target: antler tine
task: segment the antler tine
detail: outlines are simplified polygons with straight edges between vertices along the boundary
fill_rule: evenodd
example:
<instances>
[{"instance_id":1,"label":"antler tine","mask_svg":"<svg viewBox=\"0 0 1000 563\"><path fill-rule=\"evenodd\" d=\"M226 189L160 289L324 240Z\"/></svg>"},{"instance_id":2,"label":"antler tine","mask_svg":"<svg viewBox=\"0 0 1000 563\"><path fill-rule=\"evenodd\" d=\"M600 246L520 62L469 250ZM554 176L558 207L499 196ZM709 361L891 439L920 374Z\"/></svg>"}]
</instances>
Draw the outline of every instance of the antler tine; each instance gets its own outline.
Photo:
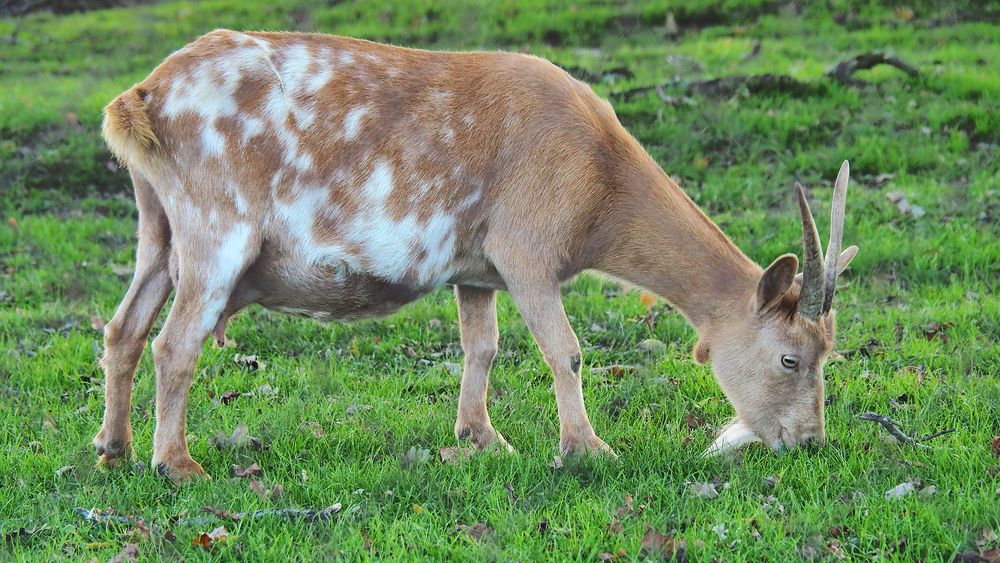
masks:
<instances>
[{"instance_id":1,"label":"antler tine","mask_svg":"<svg viewBox=\"0 0 1000 563\"><path fill-rule=\"evenodd\" d=\"M821 315L824 298L824 265L822 259L822 249L817 229L802 186L796 181L795 186L798 197L802 222L803 234L803 279L798 308L798 312L805 317L815 319Z\"/></svg>"},{"instance_id":2,"label":"antler tine","mask_svg":"<svg viewBox=\"0 0 1000 563\"><path fill-rule=\"evenodd\" d=\"M842 242L846 202L846 194L850 172L849 163L846 159L842 164L835 184L831 212L831 230L825 258L825 274L822 311L824 314L830 311L835 291L838 272L837 266Z\"/></svg>"}]
</instances>

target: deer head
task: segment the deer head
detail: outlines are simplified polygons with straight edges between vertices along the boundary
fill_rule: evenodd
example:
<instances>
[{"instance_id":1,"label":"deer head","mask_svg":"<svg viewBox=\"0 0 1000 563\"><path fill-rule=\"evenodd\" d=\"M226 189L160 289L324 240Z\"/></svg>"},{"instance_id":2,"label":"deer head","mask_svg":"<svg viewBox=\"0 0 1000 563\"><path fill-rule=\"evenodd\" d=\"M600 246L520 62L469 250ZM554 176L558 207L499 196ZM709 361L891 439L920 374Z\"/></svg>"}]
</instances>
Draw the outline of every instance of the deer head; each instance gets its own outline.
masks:
<instances>
[{"instance_id":1,"label":"deer head","mask_svg":"<svg viewBox=\"0 0 1000 563\"><path fill-rule=\"evenodd\" d=\"M825 443L823 366L834 342L835 324L832 303L838 277L858 252L854 245L841 252L849 166L846 160L842 165L834 188L830 237L824 260L816 226L802 187L796 183L803 230L803 272L797 275L798 261L794 254L784 254L764 270L754 291L741 299L725 321L703 335L694 352L699 361L710 360L720 386L736 410L737 417L719 436L705 454L713 454L729 451L759 439L776 451L808 442Z\"/></svg>"}]
</instances>

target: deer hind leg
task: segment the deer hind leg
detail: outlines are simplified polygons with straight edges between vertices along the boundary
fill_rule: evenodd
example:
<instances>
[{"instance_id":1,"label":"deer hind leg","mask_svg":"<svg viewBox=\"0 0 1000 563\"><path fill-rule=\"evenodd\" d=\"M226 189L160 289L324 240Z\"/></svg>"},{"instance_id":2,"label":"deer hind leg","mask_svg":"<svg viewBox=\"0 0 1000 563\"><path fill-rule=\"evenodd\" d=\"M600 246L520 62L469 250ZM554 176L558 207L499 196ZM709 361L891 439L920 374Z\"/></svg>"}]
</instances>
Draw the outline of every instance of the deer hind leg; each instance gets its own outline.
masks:
<instances>
[{"instance_id":1,"label":"deer hind leg","mask_svg":"<svg viewBox=\"0 0 1000 563\"><path fill-rule=\"evenodd\" d=\"M456 289L461 332L461 343L464 353L464 363L458 411L455 427L455 435L460 440L468 439L480 452L489 447L499 447L513 453L513 449L493 427L487 409L487 396L489 371L498 348L498 331L494 290L458 285Z\"/></svg>"},{"instance_id":2,"label":"deer hind leg","mask_svg":"<svg viewBox=\"0 0 1000 563\"><path fill-rule=\"evenodd\" d=\"M173 287L168 272L169 240L170 234L166 216L149 183L133 174L133 179L139 216L139 235L135 273L129 288L116 313L104 329L105 353L101 362L105 372L105 410L102 427L92 441L99 456L98 466L114 466L120 459L129 459L134 456L130 418L133 379L135 370L144 348L149 330Z\"/></svg>"},{"instance_id":3,"label":"deer hind leg","mask_svg":"<svg viewBox=\"0 0 1000 563\"><path fill-rule=\"evenodd\" d=\"M206 474L201 466L191 458L185 438L186 413L193 372L203 344L219 321L242 273L256 257L259 245L247 223L239 223L226 231L203 233L188 233L182 238L182 246L179 250L179 276L176 295L163 328L153 342L153 352L156 371L156 425L154 439L152 466L175 482L183 482Z\"/></svg>"},{"instance_id":4,"label":"deer hind leg","mask_svg":"<svg viewBox=\"0 0 1000 563\"><path fill-rule=\"evenodd\" d=\"M509 290L530 331L534 337L553 375L560 427L560 449L563 455L588 453L607 454L615 457L613 450L595 434L587 414L582 393L581 366L582 357L578 341L564 311L558 283L548 282L508 281Z\"/></svg>"}]
</instances>

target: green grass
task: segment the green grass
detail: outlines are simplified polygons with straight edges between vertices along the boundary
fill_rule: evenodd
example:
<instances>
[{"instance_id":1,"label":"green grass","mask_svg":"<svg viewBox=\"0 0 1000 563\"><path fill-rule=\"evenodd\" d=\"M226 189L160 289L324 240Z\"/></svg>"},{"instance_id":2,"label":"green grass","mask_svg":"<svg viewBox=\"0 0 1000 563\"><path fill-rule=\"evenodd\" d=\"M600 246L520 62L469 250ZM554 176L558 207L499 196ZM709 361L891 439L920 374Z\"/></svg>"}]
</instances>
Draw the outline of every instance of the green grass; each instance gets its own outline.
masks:
<instances>
[{"instance_id":1,"label":"green grass","mask_svg":"<svg viewBox=\"0 0 1000 563\"><path fill-rule=\"evenodd\" d=\"M313 558L596 559L605 552L637 560L647 525L683 540L693 559L749 560L847 556L852 559L939 560L979 549L983 528L1000 529L1000 462L990 443L1000 432L1000 110L1000 37L990 5L911 3L912 21L892 3L812 2L798 15L779 2L714 0L626 3L507 1L434 7L430 4L253 2L177 2L56 17L45 13L0 22L0 37L18 34L0 50L0 209L12 220L0 229L0 559L109 559L130 542L129 526L86 523L73 508L101 508L140 516L158 527L139 547L141 559L309 559ZM151 473L94 471L90 440L100 425L103 397L92 316L109 319L128 282L112 271L133 262L135 215L126 174L114 170L97 133L102 105L143 76L171 50L216 27L316 30L433 48L508 48L536 52L590 80L613 103L624 124L749 256L761 263L798 248L799 230L790 184L797 178L814 192L822 218L839 161L850 158L853 175L845 242L862 247L838 294L839 343L845 360L827 366L828 448L777 455L752 446L737 463L703 459L698 455L732 413L708 370L689 358L695 335L676 312L660 304L653 327L636 320L647 312L637 295L585 276L566 286L563 300L584 348L584 391L594 427L622 455L618 461L584 460L553 470L558 427L550 374L508 297L500 298L501 351L491 376L491 418L520 454L480 456L455 466L437 462L437 449L451 446L459 380L443 364L461 361L455 305L445 288L383 320L325 326L252 308L230 323L230 348L206 347L196 375L188 417L190 448L214 480L178 489ZM622 91L656 83L768 72L787 74L816 86L807 92L685 98L682 85L666 88L681 104L663 104L654 92L624 97ZM330 523L287 522L273 517L226 523L230 540L207 551L191 546L192 537L224 523L213 518L190 522L207 505L236 511L327 506L337 502L344 508ZM885 67L859 72L869 88L840 87L823 77L826 67L871 48L891 51L922 69L918 79ZM133 414L139 460L151 458L153 370L147 354L138 369ZM890 414L915 436L955 427L920 450L889 444L881 429L856 417L866 409ZM244 422L267 448L220 452L208 440ZM284 486L281 498L261 501L244 479L229 478L231 464L262 466L264 483ZM885 491L916 478L938 492L886 501ZM886 196L898 191L927 212L919 217L902 213ZM686 482L719 482L719 498L696 499ZM430 449L431 461L404 467L400 460L411 447ZM232 361L234 354L257 354L267 367L251 372ZM590 368L617 363L643 366L619 378ZM457 526L488 524L496 534L476 542ZM651 358L637 347L647 337L666 342L667 352ZM668 10L683 32L675 41L663 37ZM642 512L616 517L627 493ZM707 427L688 428L687 414L706 417ZM928 339L930 323L948 323L943 335ZM244 393L228 405L219 400L226 390ZM744 58L759 40L760 56ZM615 517L622 531L605 528Z\"/></svg>"}]
</instances>

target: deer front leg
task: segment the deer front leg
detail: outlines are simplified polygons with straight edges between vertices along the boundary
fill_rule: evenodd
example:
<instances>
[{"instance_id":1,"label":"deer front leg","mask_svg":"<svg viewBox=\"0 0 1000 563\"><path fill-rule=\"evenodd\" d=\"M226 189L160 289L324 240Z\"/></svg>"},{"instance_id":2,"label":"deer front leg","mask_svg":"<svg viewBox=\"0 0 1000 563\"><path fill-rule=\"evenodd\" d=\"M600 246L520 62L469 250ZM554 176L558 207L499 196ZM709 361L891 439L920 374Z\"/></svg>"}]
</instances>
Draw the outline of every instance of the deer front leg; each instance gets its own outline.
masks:
<instances>
[{"instance_id":1,"label":"deer front leg","mask_svg":"<svg viewBox=\"0 0 1000 563\"><path fill-rule=\"evenodd\" d=\"M92 441L99 457L97 466L114 467L120 460L134 457L130 419L133 377L151 327L172 288L168 270L169 245L166 219L148 184L138 179L134 179L136 195L140 216L136 268L131 284L115 315L107 324L104 331L105 353L101 361L105 374L105 409L102 427Z\"/></svg>"},{"instance_id":2,"label":"deer front leg","mask_svg":"<svg viewBox=\"0 0 1000 563\"><path fill-rule=\"evenodd\" d=\"M616 457L612 449L595 434L585 409L582 391L581 368L582 358L578 340L565 314L558 283L518 283L510 285L510 292L516 304L553 374L557 406L560 423L560 448L563 455L572 454L592 453L607 454Z\"/></svg>"},{"instance_id":3,"label":"deer front leg","mask_svg":"<svg viewBox=\"0 0 1000 563\"><path fill-rule=\"evenodd\" d=\"M456 287L456 296L460 321L461 343L464 353L464 362L455 435L460 440L468 439L479 451L495 446L513 452L513 448L506 441L493 427L487 409L487 396L489 371L498 348L498 333L494 290L461 285Z\"/></svg>"}]
</instances>

